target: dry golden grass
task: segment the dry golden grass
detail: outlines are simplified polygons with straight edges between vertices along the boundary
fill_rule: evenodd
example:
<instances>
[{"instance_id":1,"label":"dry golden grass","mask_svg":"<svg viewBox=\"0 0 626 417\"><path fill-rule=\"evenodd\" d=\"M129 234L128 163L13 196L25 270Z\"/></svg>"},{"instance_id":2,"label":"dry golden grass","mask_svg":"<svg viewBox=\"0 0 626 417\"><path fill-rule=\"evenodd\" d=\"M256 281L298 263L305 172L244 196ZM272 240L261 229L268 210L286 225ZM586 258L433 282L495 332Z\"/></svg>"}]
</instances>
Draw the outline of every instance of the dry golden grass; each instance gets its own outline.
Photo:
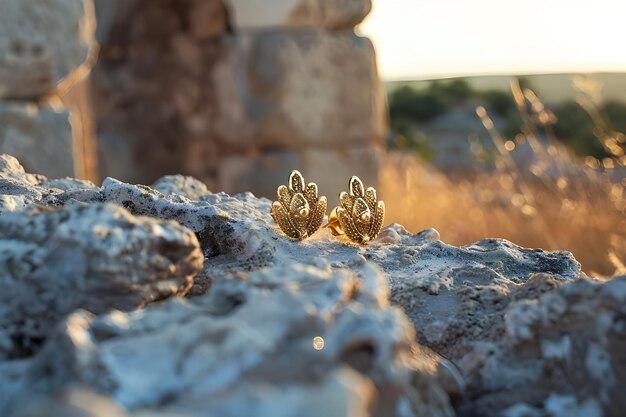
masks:
<instances>
[{"instance_id":1,"label":"dry golden grass","mask_svg":"<svg viewBox=\"0 0 626 417\"><path fill-rule=\"evenodd\" d=\"M514 83L513 92L524 122L522 132L510 141L504 140L495 130L484 108L478 108L477 112L490 132L498 153L495 171L474 176L470 179L454 181L428 167L411 155L391 155L381 174L380 196L387 202L387 222L398 222L414 232L431 227L437 228L445 242L457 245L467 244L485 237L502 237L522 246L542 248L548 250L570 250L581 263L583 271L592 276L605 277L626 273L626 201L625 184L611 183L597 161L579 162L561 147L539 140L539 130L550 132L553 115L545 109L531 91L523 91ZM528 168L520 169L510 155L516 144L526 143L532 148L534 159ZM620 155L616 155L615 164L620 164Z\"/></svg>"}]
</instances>

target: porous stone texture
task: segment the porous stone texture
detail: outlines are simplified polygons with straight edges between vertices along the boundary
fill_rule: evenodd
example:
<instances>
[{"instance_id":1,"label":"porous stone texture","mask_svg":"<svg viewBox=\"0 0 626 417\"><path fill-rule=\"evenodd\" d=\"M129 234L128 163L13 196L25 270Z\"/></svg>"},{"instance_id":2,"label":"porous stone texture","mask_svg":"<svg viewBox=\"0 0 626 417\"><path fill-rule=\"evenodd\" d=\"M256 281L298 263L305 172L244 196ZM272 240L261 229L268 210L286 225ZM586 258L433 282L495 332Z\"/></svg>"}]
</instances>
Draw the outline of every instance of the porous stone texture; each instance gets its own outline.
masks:
<instances>
[{"instance_id":1,"label":"porous stone texture","mask_svg":"<svg viewBox=\"0 0 626 417\"><path fill-rule=\"evenodd\" d=\"M99 189L88 182L29 176L14 159L4 155L6 177L35 188L18 208L0 215L0 235L7 239L2 252L9 273L3 278L10 291L0 301L0 306L11 312L3 318L3 336L9 349L0 365L0 391L12 394L0 399L0 414L26 414L34 408L32 398L61 409L72 406L66 391L78 385L108 395L130 415L241 415L259 411L263 414L353 416L453 416L450 397L461 394L461 378L450 363L414 343L414 329L400 309L389 305L386 278L378 269L357 256L352 269L338 269L320 259L296 263L294 242L279 236L268 221L269 202L244 193L235 197L209 193L192 201L181 194L184 188L200 189L190 178L170 177L159 182L169 187L168 196L146 186L137 186L107 179ZM199 274L194 299L164 303L126 314L118 310L101 315L108 308L130 309L188 289L187 273L198 270L196 238L188 228L158 219L176 219L197 233L209 266ZM36 334L46 342L41 349L24 350ZM40 318L37 309L46 321L45 331L31 323ZM27 359L7 360L16 355L15 340L21 340L18 352ZM19 305L19 294L29 294L30 305ZM121 207L153 217L134 217ZM32 303L32 298L49 300L50 305ZM55 289L54 297L37 288Z\"/></svg>"},{"instance_id":2,"label":"porous stone texture","mask_svg":"<svg viewBox=\"0 0 626 417\"><path fill-rule=\"evenodd\" d=\"M351 30L368 15L372 7L371 0L227 0L233 15L233 23L236 28L245 29L278 28L276 27L293 29L300 28L320 28L332 30Z\"/></svg>"},{"instance_id":3,"label":"porous stone texture","mask_svg":"<svg viewBox=\"0 0 626 417\"><path fill-rule=\"evenodd\" d=\"M50 396L34 397L30 399L29 404L25 405L10 416L12 417L39 417L43 416L56 417L130 417L125 411L111 399L98 393L84 387L73 387Z\"/></svg>"},{"instance_id":4,"label":"porous stone texture","mask_svg":"<svg viewBox=\"0 0 626 417\"><path fill-rule=\"evenodd\" d=\"M38 184L46 178L44 176L26 173L22 166L16 158L6 154L0 154L0 213L3 212L21 209L43 197L43 191Z\"/></svg>"},{"instance_id":5,"label":"porous stone texture","mask_svg":"<svg viewBox=\"0 0 626 417\"><path fill-rule=\"evenodd\" d=\"M75 217L57 230L66 251L90 243L95 249L107 246L84 226L87 218L102 226L99 233L107 234L113 218L134 224L163 223L197 239L205 259L185 300L174 298L133 311L69 311L48 321L47 340L36 354L17 360L0 360L0 391L9 394L0 398L0 414L20 413L34 406L30 398L60 407L73 404L68 396L75 387L103 395L129 416L271 415L390 416L619 416L626 405L619 389L626 383L626 326L626 276L601 283L580 275L580 266L569 252L522 248L502 239L486 239L460 248L444 244L432 228L413 235L396 223L386 227L368 246L357 246L323 228L302 243L291 240L281 233L269 215L271 201L244 194L209 193L194 179L176 176L163 179L153 188L106 179L102 187L71 179L51 180L27 174L13 158L0 157L0 189L10 191L11 211L0 214L0 237L7 229L19 244L5 244L0 253L20 253L21 259L11 263L11 277L36 265L40 281L5 279L5 286L33 291L45 282L45 289L70 280L77 272L66 263L63 270L58 269L69 252L57 251L42 260L38 254L60 239L35 240L27 236L49 233L45 227L66 212ZM5 308L21 297L0 297L0 306L13 313L2 315L4 323L15 323L24 335L30 330L23 320L43 299L47 310L56 313L61 301L94 293L72 284L50 301L42 295L31 296L29 306ZM145 259L131 251L132 262L120 255L107 258L107 266L146 277ZM127 244L134 249L159 234L149 228L135 231L144 238ZM170 245L150 252L174 262ZM169 268L167 262L148 262L149 268ZM76 216L82 212L90 213L80 222Z\"/></svg>"},{"instance_id":6,"label":"porous stone texture","mask_svg":"<svg viewBox=\"0 0 626 417\"><path fill-rule=\"evenodd\" d=\"M97 318L81 311L69 316L38 357L33 360L22 383L38 395L75 383L89 386L110 396L128 410L187 416L283 415L288 416L390 416L403 409L415 416L454 416L441 381L452 375L444 369L438 370L445 362L413 344L413 327L399 309L388 306L386 279L375 269L366 265L356 271L335 271L321 264L317 267L300 265L279 266L232 277L218 282L206 296L186 301L177 300L128 314L115 311ZM23 400L18 397L11 404L18 404Z\"/></svg>"},{"instance_id":7,"label":"porous stone texture","mask_svg":"<svg viewBox=\"0 0 626 417\"><path fill-rule=\"evenodd\" d=\"M180 195L188 198L192 200L196 200L204 195L210 194L210 192L204 183L192 177L177 175L172 175L170 176L164 176L151 186L152 188L166 195Z\"/></svg>"},{"instance_id":8,"label":"porous stone texture","mask_svg":"<svg viewBox=\"0 0 626 417\"><path fill-rule=\"evenodd\" d=\"M91 2L82 0L3 0L0 4L0 99L36 99L55 90L58 83L88 59L95 45L93 36L95 24Z\"/></svg>"},{"instance_id":9,"label":"porous stone texture","mask_svg":"<svg viewBox=\"0 0 626 417\"><path fill-rule=\"evenodd\" d=\"M215 68L216 92L219 104L216 120L216 136L222 147L240 152L252 149L277 148L296 149L309 146L342 147L352 144L362 145L380 143L386 132L386 103L385 94L377 72L375 52L370 41L349 32L323 32L308 30L290 32L269 30L264 32L242 33L230 39L229 55Z\"/></svg>"},{"instance_id":10,"label":"porous stone texture","mask_svg":"<svg viewBox=\"0 0 626 417\"><path fill-rule=\"evenodd\" d=\"M626 382L626 276L616 277L606 283L584 279L564 284L549 276L539 274L511 293L500 312L490 314L494 331L483 343L475 345L471 378L468 382L472 388L471 410L478 414L504 409L508 416L538 415L563 416L569 415L592 416L620 416L626 408L626 400L623 395L623 387Z\"/></svg>"},{"instance_id":11,"label":"porous stone texture","mask_svg":"<svg viewBox=\"0 0 626 417\"><path fill-rule=\"evenodd\" d=\"M29 171L36 172L53 177L62 177L74 175L74 162L72 130L69 120L69 113L65 111L56 111L50 108L41 108L34 103L0 101L0 152L16 156Z\"/></svg>"},{"instance_id":12,"label":"porous stone texture","mask_svg":"<svg viewBox=\"0 0 626 417\"><path fill-rule=\"evenodd\" d=\"M5 213L0 217L0 282L4 283L0 297L0 358L27 356L36 350L58 320L79 307L95 313L101 313L112 308L131 309L177 294L184 294L191 288L194 274L202 267L203 259L196 236L192 232L176 223L132 216L120 206L95 203L87 206L77 205L63 209L34 208L24 211Z\"/></svg>"}]
</instances>

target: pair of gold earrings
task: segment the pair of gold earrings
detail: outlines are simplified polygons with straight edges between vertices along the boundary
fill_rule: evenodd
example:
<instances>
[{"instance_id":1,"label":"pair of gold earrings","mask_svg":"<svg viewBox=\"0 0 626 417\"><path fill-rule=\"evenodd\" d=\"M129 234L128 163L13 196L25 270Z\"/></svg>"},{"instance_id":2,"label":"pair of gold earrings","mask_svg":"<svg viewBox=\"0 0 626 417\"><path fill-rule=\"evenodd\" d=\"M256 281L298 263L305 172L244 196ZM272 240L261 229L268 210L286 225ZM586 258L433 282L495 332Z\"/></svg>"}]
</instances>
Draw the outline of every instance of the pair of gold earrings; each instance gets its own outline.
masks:
<instances>
[{"instance_id":1,"label":"pair of gold earrings","mask_svg":"<svg viewBox=\"0 0 626 417\"><path fill-rule=\"evenodd\" d=\"M284 233L290 238L301 240L312 235L322 224L327 208L327 198L323 196L318 197L318 189L315 183L306 184L302 175L299 171L295 170L290 173L288 186L282 185L277 188L278 201L273 202L271 210L272 217ZM376 190L371 187L365 189L359 177L354 176L349 179L349 192L341 192L339 196L340 206L334 208L329 217L329 222L323 227L328 227L335 236L344 234L354 243L365 244L377 237L381 229L384 220L385 208L384 201L377 201Z\"/></svg>"}]
</instances>

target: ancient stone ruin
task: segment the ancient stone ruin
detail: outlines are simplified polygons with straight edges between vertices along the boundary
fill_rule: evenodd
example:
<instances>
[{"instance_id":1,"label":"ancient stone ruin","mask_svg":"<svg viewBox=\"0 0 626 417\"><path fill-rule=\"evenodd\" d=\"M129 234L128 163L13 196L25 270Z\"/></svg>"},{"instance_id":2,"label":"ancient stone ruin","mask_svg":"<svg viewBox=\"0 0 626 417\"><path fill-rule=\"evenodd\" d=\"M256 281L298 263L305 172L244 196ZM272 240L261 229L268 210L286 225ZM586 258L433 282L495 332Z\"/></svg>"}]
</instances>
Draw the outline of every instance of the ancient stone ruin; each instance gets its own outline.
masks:
<instances>
[{"instance_id":1,"label":"ancient stone ruin","mask_svg":"<svg viewBox=\"0 0 626 417\"><path fill-rule=\"evenodd\" d=\"M164 173L185 173L201 179L212 188L232 192L252 190L259 195L273 195L275 183L296 167L333 195L340 191L336 178L357 174L367 183L376 183L381 144L387 129L386 99L377 71L375 53L370 41L354 34L354 28L372 8L369 0L332 1L274 0L270 1L216 0L191 1L145 0L118 2L105 0L97 3L101 24L102 51L92 77L93 96L101 149L101 172L132 181L151 182Z\"/></svg>"},{"instance_id":2,"label":"ancient stone ruin","mask_svg":"<svg viewBox=\"0 0 626 417\"><path fill-rule=\"evenodd\" d=\"M233 192L253 189L258 195L271 195L274 183L297 165L305 175L317 175L316 181L333 195L340 191L334 176L360 175L367 183L376 184L381 144L387 129L386 97L377 72L375 52L370 41L355 34L353 29L370 12L370 0L333 1L127 0L96 0L95 5L89 0L58 0L47 2L9 0L2 4L0 20L0 150L18 156L28 169L58 177L69 175L95 180L109 175L147 184L165 173L182 173L196 176L213 188ZM96 20L101 48L94 42ZM74 110L71 119L65 104Z\"/></svg>"},{"instance_id":3,"label":"ancient stone ruin","mask_svg":"<svg viewBox=\"0 0 626 417\"><path fill-rule=\"evenodd\" d=\"M59 91L69 89L85 73L97 49L94 39L95 20L92 3L79 0L52 0L48 1L24 0L5 0L0 5L0 151L17 156L28 169L55 177L70 176L91 177L90 164L92 158L80 132L75 130L74 138L70 122L70 114L59 97Z\"/></svg>"},{"instance_id":4,"label":"ancient stone ruin","mask_svg":"<svg viewBox=\"0 0 626 417\"><path fill-rule=\"evenodd\" d=\"M103 172L113 173L98 186L78 176L85 123L73 135L63 103L69 90L87 70L95 47L92 3L80 0L0 0L0 149L18 156L0 155L0 417L111 417L439 417L504 416L509 417L622 416L626 406L622 388L626 382L626 276L600 281L586 276L570 252L524 248L502 239L485 239L461 248L445 244L433 228L412 235L401 224L386 225L375 240L360 246L323 228L301 242L285 237L270 217L271 201L246 192L230 195L216 190L246 191L247 185L270 195L295 166L329 195L345 186L343 179L355 174L373 185L386 124L384 94L380 91L372 45L352 32L371 7L366 0L157 0L99 1L97 11L102 52L84 91L92 90ZM168 175L157 179L160 169L199 176Z\"/></svg>"}]
</instances>

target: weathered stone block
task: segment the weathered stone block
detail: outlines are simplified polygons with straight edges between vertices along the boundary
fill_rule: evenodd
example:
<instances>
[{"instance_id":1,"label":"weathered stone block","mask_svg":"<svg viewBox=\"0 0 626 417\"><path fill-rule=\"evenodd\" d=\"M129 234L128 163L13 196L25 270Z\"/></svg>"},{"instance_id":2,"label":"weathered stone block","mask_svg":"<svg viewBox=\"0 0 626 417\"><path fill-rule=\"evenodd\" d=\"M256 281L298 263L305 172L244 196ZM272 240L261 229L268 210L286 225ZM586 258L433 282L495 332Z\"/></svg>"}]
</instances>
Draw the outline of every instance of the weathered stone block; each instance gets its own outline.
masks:
<instances>
[{"instance_id":1,"label":"weathered stone block","mask_svg":"<svg viewBox=\"0 0 626 417\"><path fill-rule=\"evenodd\" d=\"M218 36L227 30L229 22L228 11L225 1L218 0L94 0L95 9L98 23L96 35L99 42L106 46L112 40L123 43L125 39L144 35L148 33L154 36L165 33L184 32L192 36L196 39L206 39ZM133 31L125 30L132 25Z\"/></svg>"},{"instance_id":2,"label":"weathered stone block","mask_svg":"<svg viewBox=\"0 0 626 417\"><path fill-rule=\"evenodd\" d=\"M191 288L193 277L202 267L203 259L197 238L193 232L174 221L158 221L152 218L132 216L129 212L114 204L92 204L87 206L77 205L64 209L19 211L3 214L0 220L0 279L5 289L0 296L0 306L3 312L0 323L0 359L27 356L37 349L58 320L79 307L96 314L114 309L132 309L178 294L184 294Z\"/></svg>"},{"instance_id":3,"label":"weathered stone block","mask_svg":"<svg viewBox=\"0 0 626 417\"><path fill-rule=\"evenodd\" d=\"M7 153L18 158L27 170L40 173L53 178L58 178L74 175L74 165L72 132L68 113L64 111L57 112L49 108L40 108L34 104L25 104L18 102L0 102L0 153Z\"/></svg>"},{"instance_id":4,"label":"weathered stone block","mask_svg":"<svg viewBox=\"0 0 626 417\"><path fill-rule=\"evenodd\" d=\"M67 76L87 59L95 44L94 38L95 22L91 0L3 0L0 4L0 98L35 98L55 90L57 83Z\"/></svg>"},{"instance_id":5,"label":"weathered stone block","mask_svg":"<svg viewBox=\"0 0 626 417\"><path fill-rule=\"evenodd\" d=\"M357 272L286 264L215 282L209 294L194 301L174 300L128 314L117 311L97 317L80 311L68 316L35 359L23 367L22 388L12 399L0 397L0 410L6 415L23 404L29 406L34 394L44 396L79 384L109 396L135 416L216 417L220 416L349 417L411 416L416 417L453 417L454 413L443 383L446 361L413 343L414 331L400 310L388 304L385 278L379 269L363 264ZM412 413L395 414L402 406Z\"/></svg>"},{"instance_id":6,"label":"weathered stone block","mask_svg":"<svg viewBox=\"0 0 626 417\"><path fill-rule=\"evenodd\" d=\"M309 145L334 146L338 145L376 143L381 141L386 133L387 117L386 97L378 76L374 47L369 40L350 33L328 33L312 31L283 32L277 30L251 33L243 33L231 39L229 54L214 70L218 108L216 116L216 136L224 147L240 151L269 148L297 148Z\"/></svg>"},{"instance_id":7,"label":"weathered stone block","mask_svg":"<svg viewBox=\"0 0 626 417\"><path fill-rule=\"evenodd\" d=\"M248 189L253 189L257 195L275 199L277 185L285 184L290 172L294 169L298 169L304 176L306 180L316 182L321 195L326 195L329 199L329 207L338 202L337 197L340 192L347 190L348 180L352 175L356 175L368 186L377 186L379 169L384 153L380 148L363 146L349 148L345 150L310 148L297 151L273 151L265 152L252 156L231 156L220 161L219 170L219 188L229 193L243 192ZM263 175L258 174L263 171Z\"/></svg>"},{"instance_id":8,"label":"weathered stone block","mask_svg":"<svg viewBox=\"0 0 626 417\"><path fill-rule=\"evenodd\" d=\"M26 173L14 158L0 154L0 196L15 203L0 218L0 354L21 359L0 361L0 414L24 417L50 412L81 404L96 404L99 411L115 402L121 409L108 408L108 415L249 416L411 416L415 417L482 416L622 416L624 411L626 276L599 281L581 277L580 265L569 252L522 248L503 239L486 239L459 248L443 243L433 228L413 235L397 223L385 227L377 239L359 247L323 228L302 242L287 238L270 218L270 201L245 193L234 196L208 193L198 181L180 176L163 178L153 188L106 179L101 187L72 179L52 180ZM193 298L168 300L135 309L165 296L185 293L195 272ZM318 151L328 167L341 168L341 161ZM298 154L285 152L285 165L301 163ZM83 392L83 401L61 395L77 389ZM320 181L317 170L306 179ZM346 413L346 404L352 404L355 414ZM76 311L78 306L100 315ZM113 307L131 310L107 312ZM416 339L436 353L414 343Z\"/></svg>"},{"instance_id":9,"label":"weathered stone block","mask_svg":"<svg viewBox=\"0 0 626 417\"><path fill-rule=\"evenodd\" d=\"M368 15L372 7L371 0L241 0L227 0L231 7L235 26L239 28L296 27L318 27L335 30L352 29Z\"/></svg>"},{"instance_id":10,"label":"weathered stone block","mask_svg":"<svg viewBox=\"0 0 626 417\"><path fill-rule=\"evenodd\" d=\"M111 176L135 182L150 183L166 173L178 172L208 180L214 176L210 168L217 157L212 130L213 111L216 106L211 77L215 63L223 58L221 35L228 27L227 13L220 0L134 0L131 5L130 0L97 1L99 24L102 19L101 34L102 49L98 62L90 76L93 106L97 127L101 177Z\"/></svg>"}]
</instances>

